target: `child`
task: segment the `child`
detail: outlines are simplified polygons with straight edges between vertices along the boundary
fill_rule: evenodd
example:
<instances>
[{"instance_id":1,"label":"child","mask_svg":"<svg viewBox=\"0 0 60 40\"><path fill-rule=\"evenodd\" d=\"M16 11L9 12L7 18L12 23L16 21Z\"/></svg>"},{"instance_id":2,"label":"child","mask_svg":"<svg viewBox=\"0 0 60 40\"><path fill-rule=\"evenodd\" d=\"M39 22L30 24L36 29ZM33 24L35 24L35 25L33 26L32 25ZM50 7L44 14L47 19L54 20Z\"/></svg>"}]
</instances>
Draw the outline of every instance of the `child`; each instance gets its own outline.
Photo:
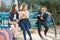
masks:
<instances>
[{"instance_id":1,"label":"child","mask_svg":"<svg viewBox=\"0 0 60 40\"><path fill-rule=\"evenodd\" d=\"M41 9L41 10L38 14L37 16L38 20L37 20L38 32L40 37L43 38L43 36L41 34L41 28L42 26L40 25L43 25L45 29L44 32L45 37L46 36L49 28L47 25L47 18L48 16L46 12L47 12L47 9L44 5Z\"/></svg>"},{"instance_id":2,"label":"child","mask_svg":"<svg viewBox=\"0 0 60 40\"><path fill-rule=\"evenodd\" d=\"M19 21L20 19L19 23L19 27L20 26L23 32L24 40L26 40L26 30L30 38L30 40L32 40L31 34L29 30L31 26L28 18L29 18L29 13L27 9L27 5L23 3L20 8Z\"/></svg>"},{"instance_id":3,"label":"child","mask_svg":"<svg viewBox=\"0 0 60 40\"><path fill-rule=\"evenodd\" d=\"M17 34L16 36L18 29L17 30L18 26L18 21L19 15L16 8L16 5L13 5L12 9L9 16L9 24L11 24L11 27L12 33L15 39L17 36Z\"/></svg>"}]
</instances>

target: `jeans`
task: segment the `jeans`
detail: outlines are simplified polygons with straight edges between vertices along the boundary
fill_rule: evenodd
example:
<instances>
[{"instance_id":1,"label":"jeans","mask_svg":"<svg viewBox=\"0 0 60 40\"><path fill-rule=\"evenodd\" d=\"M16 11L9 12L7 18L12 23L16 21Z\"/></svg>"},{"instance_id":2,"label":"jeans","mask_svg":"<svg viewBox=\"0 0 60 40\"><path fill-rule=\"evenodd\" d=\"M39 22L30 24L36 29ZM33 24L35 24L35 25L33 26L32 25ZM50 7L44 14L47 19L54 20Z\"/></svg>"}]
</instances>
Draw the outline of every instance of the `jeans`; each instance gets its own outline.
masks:
<instances>
[{"instance_id":1,"label":"jeans","mask_svg":"<svg viewBox=\"0 0 60 40\"><path fill-rule=\"evenodd\" d=\"M38 27L38 33L40 37L42 37L41 32L41 28L42 26L40 25L43 25L45 29L44 32L45 36L47 33L49 28L48 27L46 22L43 22L39 21L37 25Z\"/></svg>"},{"instance_id":2,"label":"jeans","mask_svg":"<svg viewBox=\"0 0 60 40\"><path fill-rule=\"evenodd\" d=\"M31 34L29 30L30 29L30 25L28 20L26 19L22 19L19 23L19 25L21 28L23 32L24 40L26 40L26 30L30 38L30 40L32 40Z\"/></svg>"}]
</instances>

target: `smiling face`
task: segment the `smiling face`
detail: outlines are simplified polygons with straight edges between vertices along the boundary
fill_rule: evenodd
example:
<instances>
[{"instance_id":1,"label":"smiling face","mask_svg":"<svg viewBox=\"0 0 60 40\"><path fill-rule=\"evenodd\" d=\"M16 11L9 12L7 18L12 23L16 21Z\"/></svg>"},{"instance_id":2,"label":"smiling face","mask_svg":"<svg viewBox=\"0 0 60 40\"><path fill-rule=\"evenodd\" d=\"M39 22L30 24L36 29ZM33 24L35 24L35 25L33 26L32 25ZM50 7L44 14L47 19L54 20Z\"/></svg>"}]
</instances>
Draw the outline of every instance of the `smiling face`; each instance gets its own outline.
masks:
<instances>
[{"instance_id":1,"label":"smiling face","mask_svg":"<svg viewBox=\"0 0 60 40\"><path fill-rule=\"evenodd\" d=\"M46 12L47 10L47 8L46 7L42 7L41 10L41 12Z\"/></svg>"}]
</instances>

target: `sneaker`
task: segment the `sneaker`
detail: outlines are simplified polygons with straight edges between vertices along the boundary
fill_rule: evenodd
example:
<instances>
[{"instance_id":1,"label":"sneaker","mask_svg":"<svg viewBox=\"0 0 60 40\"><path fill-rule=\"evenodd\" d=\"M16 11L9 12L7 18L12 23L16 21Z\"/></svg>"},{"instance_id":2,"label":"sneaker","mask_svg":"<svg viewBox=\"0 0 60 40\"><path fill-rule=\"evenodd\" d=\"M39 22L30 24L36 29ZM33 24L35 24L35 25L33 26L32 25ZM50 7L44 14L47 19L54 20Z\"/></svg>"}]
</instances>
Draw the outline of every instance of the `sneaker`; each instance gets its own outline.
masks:
<instances>
[{"instance_id":1,"label":"sneaker","mask_svg":"<svg viewBox=\"0 0 60 40\"><path fill-rule=\"evenodd\" d=\"M13 37L13 40L17 40L17 38Z\"/></svg>"},{"instance_id":2,"label":"sneaker","mask_svg":"<svg viewBox=\"0 0 60 40\"><path fill-rule=\"evenodd\" d=\"M32 40L31 38L30 40Z\"/></svg>"},{"instance_id":3,"label":"sneaker","mask_svg":"<svg viewBox=\"0 0 60 40\"><path fill-rule=\"evenodd\" d=\"M46 34L47 34L44 30L44 35L47 36Z\"/></svg>"}]
</instances>

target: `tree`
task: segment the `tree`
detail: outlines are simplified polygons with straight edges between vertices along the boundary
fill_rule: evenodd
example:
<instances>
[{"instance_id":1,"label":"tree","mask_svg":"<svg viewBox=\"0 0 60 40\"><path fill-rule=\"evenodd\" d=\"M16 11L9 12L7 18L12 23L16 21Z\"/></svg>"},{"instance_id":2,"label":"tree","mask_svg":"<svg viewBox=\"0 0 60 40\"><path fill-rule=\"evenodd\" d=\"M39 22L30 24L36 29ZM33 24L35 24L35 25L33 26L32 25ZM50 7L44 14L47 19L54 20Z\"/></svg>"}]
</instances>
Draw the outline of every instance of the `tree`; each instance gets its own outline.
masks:
<instances>
[{"instance_id":1,"label":"tree","mask_svg":"<svg viewBox=\"0 0 60 40\"><path fill-rule=\"evenodd\" d=\"M6 8L3 1L0 3L2 4L1 7L1 11L5 11Z\"/></svg>"}]
</instances>

